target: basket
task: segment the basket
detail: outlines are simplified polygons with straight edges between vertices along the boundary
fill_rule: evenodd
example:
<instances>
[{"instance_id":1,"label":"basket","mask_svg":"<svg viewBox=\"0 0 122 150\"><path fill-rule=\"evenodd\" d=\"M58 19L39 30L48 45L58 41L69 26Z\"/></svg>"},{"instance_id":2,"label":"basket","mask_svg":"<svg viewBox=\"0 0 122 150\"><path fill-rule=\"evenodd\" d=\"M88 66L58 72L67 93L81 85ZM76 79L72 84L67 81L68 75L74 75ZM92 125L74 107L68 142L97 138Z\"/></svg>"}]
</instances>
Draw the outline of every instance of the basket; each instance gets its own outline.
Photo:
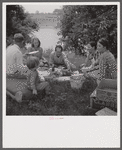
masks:
<instances>
[{"instance_id":1,"label":"basket","mask_svg":"<svg viewBox=\"0 0 122 150\"><path fill-rule=\"evenodd\" d=\"M84 82L84 78L85 79L83 75L84 74L80 75L72 75L70 78L70 82L72 90L73 89L80 89L82 86Z\"/></svg>"}]
</instances>

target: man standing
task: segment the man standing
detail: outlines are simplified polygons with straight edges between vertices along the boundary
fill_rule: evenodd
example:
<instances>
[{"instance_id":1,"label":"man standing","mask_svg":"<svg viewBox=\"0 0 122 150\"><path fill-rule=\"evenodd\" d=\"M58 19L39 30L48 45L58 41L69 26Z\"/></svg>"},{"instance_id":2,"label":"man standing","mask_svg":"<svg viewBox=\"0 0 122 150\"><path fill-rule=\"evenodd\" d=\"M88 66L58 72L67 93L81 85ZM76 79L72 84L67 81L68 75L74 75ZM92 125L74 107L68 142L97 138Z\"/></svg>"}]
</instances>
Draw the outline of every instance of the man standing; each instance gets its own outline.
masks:
<instances>
[{"instance_id":1,"label":"man standing","mask_svg":"<svg viewBox=\"0 0 122 150\"><path fill-rule=\"evenodd\" d=\"M6 72L8 76L11 75L15 75L17 72L18 76L20 75L24 75L25 77L28 70L28 67L23 65L23 55L21 51L21 50L25 45L25 43L23 35L20 33L18 33L14 35L14 40L15 44L8 46L6 53Z\"/></svg>"}]
</instances>

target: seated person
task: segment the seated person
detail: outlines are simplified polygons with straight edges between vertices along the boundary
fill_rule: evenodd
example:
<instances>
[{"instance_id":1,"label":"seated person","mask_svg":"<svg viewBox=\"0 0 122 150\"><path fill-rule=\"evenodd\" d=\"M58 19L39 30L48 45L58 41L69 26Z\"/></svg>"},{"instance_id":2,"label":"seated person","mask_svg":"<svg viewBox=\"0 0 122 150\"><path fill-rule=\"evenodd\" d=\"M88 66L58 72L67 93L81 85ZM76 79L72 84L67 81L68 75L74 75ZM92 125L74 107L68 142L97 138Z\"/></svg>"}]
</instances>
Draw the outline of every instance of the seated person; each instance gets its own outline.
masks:
<instances>
[{"instance_id":1,"label":"seated person","mask_svg":"<svg viewBox=\"0 0 122 150\"><path fill-rule=\"evenodd\" d=\"M26 78L27 73L28 69L26 65L25 67L23 63L23 58L22 49L25 45L24 38L22 34L18 33L19 34L15 34L14 37L14 44L7 47L6 54L6 73L8 78L9 76L11 77L20 78L18 77L22 78Z\"/></svg>"},{"instance_id":2,"label":"seated person","mask_svg":"<svg viewBox=\"0 0 122 150\"><path fill-rule=\"evenodd\" d=\"M48 82L45 82L44 78L38 75L40 74L38 73L37 69L39 66L39 60L38 58L34 56L31 56L27 58L27 65L29 69L28 77L27 79L27 83L28 89L32 91L32 93L37 95L37 91L39 91L45 89L46 94L49 95L50 93L50 87Z\"/></svg>"},{"instance_id":3,"label":"seated person","mask_svg":"<svg viewBox=\"0 0 122 150\"><path fill-rule=\"evenodd\" d=\"M42 56L43 54L43 49L40 47L41 43L39 39L37 38L33 38L32 40L31 47L28 48L27 53L33 52L35 51L39 52L31 55L38 57L40 61L40 66L44 66L44 64L48 64L47 60Z\"/></svg>"},{"instance_id":4,"label":"seated person","mask_svg":"<svg viewBox=\"0 0 122 150\"><path fill-rule=\"evenodd\" d=\"M117 79L117 66L116 61L114 56L108 49L108 42L105 38L101 38L98 42L97 44L97 48L98 50L101 54L101 56L99 58L97 63L99 63L100 77L100 81L103 79Z\"/></svg>"},{"instance_id":5,"label":"seated person","mask_svg":"<svg viewBox=\"0 0 122 150\"><path fill-rule=\"evenodd\" d=\"M57 67L57 68L61 66L66 68L70 70L72 70L76 68L77 67L70 62L69 61L66 56L62 51L63 51L63 49L61 45L57 45L55 48L55 52L52 52L50 56L49 63L49 65L53 67Z\"/></svg>"},{"instance_id":6,"label":"seated person","mask_svg":"<svg viewBox=\"0 0 122 150\"><path fill-rule=\"evenodd\" d=\"M87 46L88 54L87 55L87 59L86 57L85 63L80 66L82 71L85 72L89 72L87 71L93 70L94 66L94 64L98 58L98 51L96 50L97 44L93 41L91 41ZM98 65L98 64L99 63L95 64Z\"/></svg>"}]
</instances>

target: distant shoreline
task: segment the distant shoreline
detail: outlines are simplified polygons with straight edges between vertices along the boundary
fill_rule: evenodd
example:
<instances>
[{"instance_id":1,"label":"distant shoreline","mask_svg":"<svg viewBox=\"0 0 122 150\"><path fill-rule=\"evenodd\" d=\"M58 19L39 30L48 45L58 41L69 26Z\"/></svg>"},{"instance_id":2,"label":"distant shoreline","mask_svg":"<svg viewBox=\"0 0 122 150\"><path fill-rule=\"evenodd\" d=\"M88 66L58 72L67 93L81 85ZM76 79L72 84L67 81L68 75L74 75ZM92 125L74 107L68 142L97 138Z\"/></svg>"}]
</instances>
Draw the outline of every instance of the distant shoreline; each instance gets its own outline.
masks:
<instances>
[{"instance_id":1,"label":"distant shoreline","mask_svg":"<svg viewBox=\"0 0 122 150\"><path fill-rule=\"evenodd\" d=\"M45 28L43 29L47 28L50 29L48 28L55 29L61 29L59 27L51 26L45 25L47 26L40 26L39 29L41 29Z\"/></svg>"}]
</instances>

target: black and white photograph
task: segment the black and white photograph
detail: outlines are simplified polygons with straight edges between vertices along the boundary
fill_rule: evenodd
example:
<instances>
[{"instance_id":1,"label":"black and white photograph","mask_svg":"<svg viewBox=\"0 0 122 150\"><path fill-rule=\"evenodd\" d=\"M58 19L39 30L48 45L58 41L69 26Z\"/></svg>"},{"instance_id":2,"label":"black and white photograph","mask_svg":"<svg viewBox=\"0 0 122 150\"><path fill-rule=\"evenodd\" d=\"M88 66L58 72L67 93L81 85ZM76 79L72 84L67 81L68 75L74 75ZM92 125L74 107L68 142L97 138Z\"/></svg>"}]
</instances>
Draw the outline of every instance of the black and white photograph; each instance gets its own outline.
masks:
<instances>
[{"instance_id":1,"label":"black and white photograph","mask_svg":"<svg viewBox=\"0 0 122 150\"><path fill-rule=\"evenodd\" d=\"M2 22L3 28L3 67L4 85L3 115L5 118L12 117L17 118L17 120L27 117L33 118L38 117L48 118L49 122L59 121L63 121L71 117L84 117L85 121L80 118L83 126L82 130L86 130L83 134L85 136L93 130L87 129L90 122L95 124L91 124L91 128L99 127L96 124L100 121L105 123L101 118L111 117L111 121L117 119L118 122L114 123L109 130L114 130L115 133L110 133L115 141L118 141L117 145L119 145L119 141L118 130L114 128L114 124L119 129L120 102L119 98L120 70L120 38L119 40L120 32L120 9L119 2L82 2L62 3L50 2L46 3L38 2L30 2L22 3L3 3L3 18ZM78 148L82 143L84 147L88 147L91 145L81 140L81 144L77 144ZM103 147L109 145L115 145L111 141L103 143ZM17 142L12 141L12 143L7 147L11 148L12 144L17 145L21 141ZM106 122L105 133L110 122ZM15 132L19 123L13 125L12 128L16 127ZM100 141L96 142L96 146L100 147ZM95 141L94 141L90 148L95 147ZM40 124L44 127L44 122L40 120ZM96 135L97 131L95 130L91 136ZM27 143L21 148L30 146ZM42 145L46 146L46 140ZM47 142L50 146L54 147L53 143L52 145ZM87 122L88 116L91 120ZM34 146L32 140L30 145ZM98 135L101 128L101 126L98 130ZM72 148L74 143L70 143ZM35 148L40 147L35 144ZM3 124L6 126L6 120ZM92 121L96 118L96 122ZM89 123L85 126L85 122ZM21 126L25 126L23 122ZM8 134L12 133L12 129ZM90 137L86 140L90 141ZM36 128L37 124L33 127ZM31 132L35 135L34 131Z\"/></svg>"}]
</instances>

